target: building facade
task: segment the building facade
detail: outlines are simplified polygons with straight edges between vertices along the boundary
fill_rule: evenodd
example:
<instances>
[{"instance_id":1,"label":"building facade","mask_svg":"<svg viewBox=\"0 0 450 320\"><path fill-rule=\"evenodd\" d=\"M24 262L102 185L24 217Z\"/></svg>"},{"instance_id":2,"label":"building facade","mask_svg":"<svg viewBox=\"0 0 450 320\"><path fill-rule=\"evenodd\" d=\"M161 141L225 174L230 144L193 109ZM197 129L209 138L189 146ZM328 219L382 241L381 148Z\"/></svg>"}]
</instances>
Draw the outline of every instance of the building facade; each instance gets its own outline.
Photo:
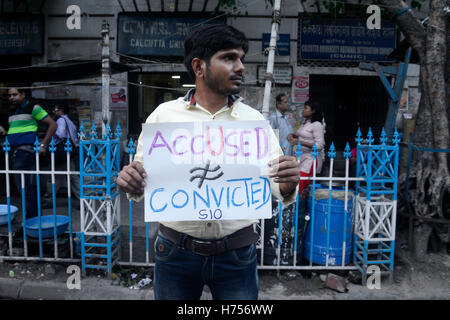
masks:
<instances>
[{"instance_id":1,"label":"building facade","mask_svg":"<svg viewBox=\"0 0 450 320\"><path fill-rule=\"evenodd\" d=\"M123 139L138 135L147 116L162 102L182 96L193 85L182 63L184 37L190 28L201 23L226 23L244 31L250 42L246 59L246 83L242 93L247 103L258 110L262 110L265 72L267 67L267 52L272 20L272 7L262 0L237 1L238 7L230 17L231 7L212 17L218 0L53 0L39 0L28 2L2 0L0 29L0 51L2 68L54 65L101 60L102 22L109 23L111 60L133 67L132 71L112 75L110 105L112 125L119 123L124 132ZM364 130L371 126L377 136L385 121L388 103L388 95L375 71L361 69L358 63L362 61L389 65L397 62L386 57L400 41L401 35L394 25L382 20L381 30L370 32L364 24L368 16L349 15L333 17L328 14L319 14L312 1L283 0L281 10L281 20L274 71L274 83L271 96L271 112L275 107L274 97L282 91L289 95L292 109L291 120L298 125L303 104L308 99L317 100L324 106L327 126L327 142L334 141L338 149L343 149L347 140L352 144L358 125ZM100 76L74 81L69 78L63 82L34 82L33 96L50 108L56 104L69 104L78 123L101 126L102 98ZM397 126L402 127L402 113L415 114L420 97L418 88L419 67L410 63L404 89L404 102L397 118ZM1 122L5 122L7 99L2 89ZM2 77L0 81L2 86L7 87L10 79Z\"/></svg>"}]
</instances>

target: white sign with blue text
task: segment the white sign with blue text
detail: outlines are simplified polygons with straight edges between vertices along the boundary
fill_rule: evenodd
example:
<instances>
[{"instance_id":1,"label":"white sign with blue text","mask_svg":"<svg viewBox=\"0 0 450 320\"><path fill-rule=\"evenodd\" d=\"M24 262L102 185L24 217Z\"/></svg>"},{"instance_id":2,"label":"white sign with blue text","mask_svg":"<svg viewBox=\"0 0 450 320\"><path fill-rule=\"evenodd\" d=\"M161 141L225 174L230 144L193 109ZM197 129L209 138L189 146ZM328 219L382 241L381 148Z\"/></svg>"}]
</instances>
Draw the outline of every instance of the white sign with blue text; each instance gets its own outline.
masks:
<instances>
[{"instance_id":1,"label":"white sign with blue text","mask_svg":"<svg viewBox=\"0 0 450 320\"><path fill-rule=\"evenodd\" d=\"M259 219L271 217L271 192L268 174L268 163L271 158L270 142L272 133L267 120L261 121L223 121L175 123L155 123L143 125L143 143L144 165L147 175L145 194L145 221L190 221L240 219Z\"/></svg>"}]
</instances>

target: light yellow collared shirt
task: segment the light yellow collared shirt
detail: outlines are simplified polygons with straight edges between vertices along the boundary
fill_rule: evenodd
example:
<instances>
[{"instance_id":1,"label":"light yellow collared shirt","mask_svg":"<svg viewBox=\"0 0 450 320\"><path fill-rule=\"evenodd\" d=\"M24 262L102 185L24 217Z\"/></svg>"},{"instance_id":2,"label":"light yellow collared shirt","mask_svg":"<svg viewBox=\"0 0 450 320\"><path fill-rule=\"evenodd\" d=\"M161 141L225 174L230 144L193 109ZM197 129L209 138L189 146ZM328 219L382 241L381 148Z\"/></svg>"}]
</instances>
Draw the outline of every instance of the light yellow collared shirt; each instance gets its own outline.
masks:
<instances>
[{"instance_id":1,"label":"light yellow collared shirt","mask_svg":"<svg viewBox=\"0 0 450 320\"><path fill-rule=\"evenodd\" d=\"M151 115L147 118L146 123L175 122L216 121L264 120L263 115L259 111L241 102L242 98L238 98L231 106L225 106L213 115L209 111L197 104L191 105L189 100L185 97L170 101L159 105ZM226 236L246 227L259 222L258 220L212 220L210 221L182 221L160 222L164 225L175 230L200 239L218 239ZM283 198L280 192L279 184L270 179L271 191L273 196L282 201L283 205L287 205L295 201L297 193L297 189L289 196ZM276 137L270 126L270 155L271 159L275 159L283 154ZM134 160L143 163L143 153L142 132L138 140L136 154ZM128 198L135 201L140 201L144 195L138 197L128 194Z\"/></svg>"}]
</instances>

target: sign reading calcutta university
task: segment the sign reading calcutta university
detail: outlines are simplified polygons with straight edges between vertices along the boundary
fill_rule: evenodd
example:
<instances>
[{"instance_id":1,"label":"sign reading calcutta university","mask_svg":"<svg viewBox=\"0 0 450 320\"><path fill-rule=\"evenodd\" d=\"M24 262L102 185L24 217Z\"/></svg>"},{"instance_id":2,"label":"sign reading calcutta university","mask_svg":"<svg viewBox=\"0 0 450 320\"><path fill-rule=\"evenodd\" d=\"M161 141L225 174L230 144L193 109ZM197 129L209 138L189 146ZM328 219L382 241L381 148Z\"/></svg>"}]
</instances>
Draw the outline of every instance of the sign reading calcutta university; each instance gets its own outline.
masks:
<instances>
[{"instance_id":1,"label":"sign reading calcutta university","mask_svg":"<svg viewBox=\"0 0 450 320\"><path fill-rule=\"evenodd\" d=\"M0 15L0 55L39 55L43 54L44 20L42 15L18 14L6 14L4 15Z\"/></svg>"},{"instance_id":2,"label":"sign reading calcutta university","mask_svg":"<svg viewBox=\"0 0 450 320\"><path fill-rule=\"evenodd\" d=\"M121 13L118 19L118 49L119 53L131 55L152 56L178 56L182 57L184 54L184 40L191 30L200 24L217 23L225 23L226 19L222 18L211 20L210 17L198 17L194 16L186 17L171 17L156 15L125 14Z\"/></svg>"}]
</instances>

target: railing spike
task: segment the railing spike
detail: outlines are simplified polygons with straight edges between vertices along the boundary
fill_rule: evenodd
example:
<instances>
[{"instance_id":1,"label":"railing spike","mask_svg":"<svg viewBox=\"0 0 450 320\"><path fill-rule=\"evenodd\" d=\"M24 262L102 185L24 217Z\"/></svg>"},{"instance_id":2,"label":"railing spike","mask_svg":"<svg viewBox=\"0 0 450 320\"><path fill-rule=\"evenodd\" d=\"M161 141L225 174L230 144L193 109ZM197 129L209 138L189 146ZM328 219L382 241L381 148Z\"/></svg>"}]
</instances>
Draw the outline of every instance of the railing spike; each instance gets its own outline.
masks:
<instances>
[{"instance_id":1,"label":"railing spike","mask_svg":"<svg viewBox=\"0 0 450 320\"><path fill-rule=\"evenodd\" d=\"M330 159L334 159L336 156L336 150L334 144L334 142L332 142L329 150L328 155Z\"/></svg>"},{"instance_id":2,"label":"railing spike","mask_svg":"<svg viewBox=\"0 0 450 320\"><path fill-rule=\"evenodd\" d=\"M368 144L368 145L372 145L372 144L374 141L373 134L370 126L368 132L367 136L367 140L366 140Z\"/></svg>"},{"instance_id":3,"label":"railing spike","mask_svg":"<svg viewBox=\"0 0 450 320\"><path fill-rule=\"evenodd\" d=\"M358 128L358 129L355 140L358 145L361 144L361 143L363 140L361 131L359 127Z\"/></svg>"},{"instance_id":4,"label":"railing spike","mask_svg":"<svg viewBox=\"0 0 450 320\"><path fill-rule=\"evenodd\" d=\"M51 153L55 153L56 149L56 145L54 141L54 137L52 135L51 141L49 145L49 150Z\"/></svg>"},{"instance_id":5,"label":"railing spike","mask_svg":"<svg viewBox=\"0 0 450 320\"><path fill-rule=\"evenodd\" d=\"M346 160L350 159L351 155L351 150L348 142L347 141L344 151L344 157Z\"/></svg>"},{"instance_id":6,"label":"railing spike","mask_svg":"<svg viewBox=\"0 0 450 320\"><path fill-rule=\"evenodd\" d=\"M70 153L72 150L72 144L69 137L67 137L67 138L64 149L67 152L65 153Z\"/></svg>"},{"instance_id":7,"label":"railing spike","mask_svg":"<svg viewBox=\"0 0 450 320\"><path fill-rule=\"evenodd\" d=\"M297 144L295 154L298 160L300 157L303 153L302 146L301 148L300 140Z\"/></svg>"},{"instance_id":8,"label":"railing spike","mask_svg":"<svg viewBox=\"0 0 450 320\"><path fill-rule=\"evenodd\" d=\"M3 145L3 150L4 150L6 154L9 153L10 149L11 150L10 144L7 137L6 136L5 141Z\"/></svg>"}]
</instances>

